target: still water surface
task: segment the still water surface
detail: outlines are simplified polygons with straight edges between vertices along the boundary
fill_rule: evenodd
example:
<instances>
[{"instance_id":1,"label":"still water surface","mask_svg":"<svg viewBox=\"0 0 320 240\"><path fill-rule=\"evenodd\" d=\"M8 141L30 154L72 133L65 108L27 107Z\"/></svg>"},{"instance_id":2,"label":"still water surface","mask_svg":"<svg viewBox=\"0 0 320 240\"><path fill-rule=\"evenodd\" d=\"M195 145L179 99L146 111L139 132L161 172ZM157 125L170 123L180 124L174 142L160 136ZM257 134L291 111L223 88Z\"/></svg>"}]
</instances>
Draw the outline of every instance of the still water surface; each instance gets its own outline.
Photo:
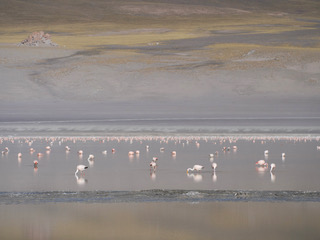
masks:
<instances>
[{"instance_id":1,"label":"still water surface","mask_svg":"<svg viewBox=\"0 0 320 240\"><path fill-rule=\"evenodd\" d=\"M165 239L262 239L319 239L320 205L320 175L318 171L320 164L320 152L316 147L320 145L319 138L269 137L265 138L255 137L168 137L60 138L2 138L0 148L3 152L0 156L0 239ZM273 173L267 168L257 167L255 163L261 159L277 165ZM201 173L187 173L186 169L200 163L204 168ZM83 176L75 174L77 164L86 164L88 168ZM153 157L158 157L156 170L152 170L149 165ZM211 168L212 162L219 164L215 173ZM141 153L129 156L128 152L137 150ZM94 161L87 161L89 154L94 154ZM33 160L39 161L38 168L34 168ZM212 158L208 155L217 151L219 153ZM269 150L268 156L263 155L265 150ZM83 155L78 154L78 150L83 150ZM172 156L172 151L176 151L176 156ZM70 151L66 151L66 146L70 147ZM18 158L18 153L22 153L22 157ZM52 150L45 150L48 145ZM286 156L282 158L283 151Z\"/></svg>"},{"instance_id":2,"label":"still water surface","mask_svg":"<svg viewBox=\"0 0 320 240\"><path fill-rule=\"evenodd\" d=\"M269 191L320 191L320 173L320 150L316 150L320 143L317 139L271 138L263 139L250 137L244 138L204 137L125 137L103 138L78 138L29 138L3 139L0 147L3 152L6 147L10 150L0 155L0 191L5 192L74 191L136 191L153 189L208 190L246 190ZM269 163L276 163L276 170L272 174L268 168L257 167L255 162L262 159ZM191 167L195 164L203 165L204 169L200 172L186 172L187 168ZM89 167L84 173L75 175L76 167L79 163ZM152 170L149 165L153 157L158 157L156 170ZM212 162L216 162L218 166L215 172L211 168ZM38 168L34 168L33 163L34 159L39 161ZM128 155L128 151L137 151L141 154ZM95 158L91 161L86 160L91 153ZM264 155L265 150L269 151L268 156ZM79 155L78 150L83 150L83 154ZM215 154L213 158L208 157L211 153ZM172 156L172 151L176 151L176 156ZM46 150L46 146L50 146L51 150ZM70 151L66 151L66 146L70 147ZM22 153L22 157L18 158L18 153ZM30 152L30 148L34 148L34 152ZM281 154L285 152L285 159ZM43 156L37 156L39 152ZM238 149L233 149L234 145ZM228 150L223 150L224 146Z\"/></svg>"}]
</instances>

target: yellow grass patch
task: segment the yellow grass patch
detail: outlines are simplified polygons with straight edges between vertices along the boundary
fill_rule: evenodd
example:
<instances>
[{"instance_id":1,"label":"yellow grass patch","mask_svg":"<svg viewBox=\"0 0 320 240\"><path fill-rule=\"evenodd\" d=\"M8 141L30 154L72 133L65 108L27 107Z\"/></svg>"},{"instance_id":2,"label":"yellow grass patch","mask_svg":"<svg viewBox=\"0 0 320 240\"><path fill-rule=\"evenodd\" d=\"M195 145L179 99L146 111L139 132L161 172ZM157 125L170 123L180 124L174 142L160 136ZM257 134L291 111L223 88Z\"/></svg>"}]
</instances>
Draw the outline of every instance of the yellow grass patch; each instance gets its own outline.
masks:
<instances>
[{"instance_id":1,"label":"yellow grass patch","mask_svg":"<svg viewBox=\"0 0 320 240\"><path fill-rule=\"evenodd\" d=\"M171 32L163 34L122 34L118 35L116 34L112 35L100 36L82 35L66 36L55 36L52 40L62 46L66 46L68 48L78 49L79 48L90 48L99 46L104 45L125 45L129 46L140 45L157 44L161 44L161 41L180 39L193 38L198 36L188 33L180 32Z\"/></svg>"},{"instance_id":2,"label":"yellow grass patch","mask_svg":"<svg viewBox=\"0 0 320 240\"><path fill-rule=\"evenodd\" d=\"M138 45L145 45L163 41L172 40L193 38L226 32L245 33L277 33L311 28L316 23L298 21L289 15L279 17L267 13L261 14L250 13L250 14L229 15L181 16L169 16L161 18L157 18L142 16L124 16L121 18L114 16L110 16L110 20L97 21L93 22L78 22L70 24L66 23L62 24L56 23L49 25L47 23L27 24L23 25L19 24L7 26L1 24L0 31L0 43L18 43L25 39L32 32L42 30L46 32L52 33L52 41L64 47L74 49L86 49L102 45L127 45L131 46Z\"/></svg>"}]
</instances>

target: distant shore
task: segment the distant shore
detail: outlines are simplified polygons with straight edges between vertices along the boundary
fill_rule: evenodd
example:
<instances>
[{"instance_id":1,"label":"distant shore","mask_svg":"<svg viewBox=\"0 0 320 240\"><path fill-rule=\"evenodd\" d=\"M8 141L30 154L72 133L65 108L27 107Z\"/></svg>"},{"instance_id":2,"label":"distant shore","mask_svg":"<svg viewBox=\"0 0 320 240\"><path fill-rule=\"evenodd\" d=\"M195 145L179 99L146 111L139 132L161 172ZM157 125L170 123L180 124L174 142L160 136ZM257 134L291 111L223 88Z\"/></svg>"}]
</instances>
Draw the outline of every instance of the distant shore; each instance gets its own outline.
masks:
<instances>
[{"instance_id":1,"label":"distant shore","mask_svg":"<svg viewBox=\"0 0 320 240\"><path fill-rule=\"evenodd\" d=\"M134 6L125 1L118 3L98 1L88 11L103 19L108 12L108 21L100 21L89 18L81 22L76 14L82 6L74 6L74 21L69 25L44 25L28 18L23 30L18 15L11 25L1 27L0 44L0 121L2 134L12 129L14 135L23 132L49 132L54 133L67 131L69 135L80 130L85 134L104 132L115 134L119 132L164 134L249 133L280 133L319 134L320 103L320 24L312 1L303 4L304 13L297 13L296 6L284 6L264 1L247 6L240 3L230 9L213 2L209 3L194 1L192 7L175 3L159 5L155 3L145 6L143 1ZM35 30L48 32L59 47L17 47L18 43ZM69 3L60 4L52 3L56 7L61 8L61 22L72 17L68 11ZM52 10L49 6L44 16L42 10L35 13L45 21L51 23ZM201 121L204 119L234 119L233 124ZM179 121L148 122L143 119L179 119ZM99 124L114 119L127 120L126 124L120 121L118 126L114 123ZM10 10L2 18L15 16ZM48 121L57 122L56 127L51 127ZM158 6L160 10L155 12L152 6ZM61 121L72 121L64 125ZM247 124L240 119L248 119ZM14 124L22 121L22 126ZM74 120L74 128L70 125ZM131 120L138 119L139 123Z\"/></svg>"}]
</instances>

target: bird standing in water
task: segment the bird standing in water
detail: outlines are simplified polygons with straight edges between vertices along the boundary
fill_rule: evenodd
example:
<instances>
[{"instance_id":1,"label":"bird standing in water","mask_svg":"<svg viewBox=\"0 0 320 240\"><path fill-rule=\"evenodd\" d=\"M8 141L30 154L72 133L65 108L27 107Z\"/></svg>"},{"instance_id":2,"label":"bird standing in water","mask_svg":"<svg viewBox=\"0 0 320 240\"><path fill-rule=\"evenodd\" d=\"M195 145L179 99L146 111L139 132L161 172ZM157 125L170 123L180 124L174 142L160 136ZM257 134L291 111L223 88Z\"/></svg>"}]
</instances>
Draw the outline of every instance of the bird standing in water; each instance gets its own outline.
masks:
<instances>
[{"instance_id":1,"label":"bird standing in water","mask_svg":"<svg viewBox=\"0 0 320 240\"><path fill-rule=\"evenodd\" d=\"M212 168L214 172L215 171L217 167L217 163L213 162L212 164Z\"/></svg>"},{"instance_id":2,"label":"bird standing in water","mask_svg":"<svg viewBox=\"0 0 320 240\"><path fill-rule=\"evenodd\" d=\"M87 166L83 165L79 165L78 164L77 169L75 173L76 176L79 171L80 171L81 175L82 174L84 170L88 168Z\"/></svg>"},{"instance_id":3,"label":"bird standing in water","mask_svg":"<svg viewBox=\"0 0 320 240\"><path fill-rule=\"evenodd\" d=\"M256 165L263 167L268 167L268 163L264 160L260 160L256 162Z\"/></svg>"},{"instance_id":4,"label":"bird standing in water","mask_svg":"<svg viewBox=\"0 0 320 240\"><path fill-rule=\"evenodd\" d=\"M274 168L275 170L276 165L273 163L271 163L270 166L270 172L273 172Z\"/></svg>"},{"instance_id":5,"label":"bird standing in water","mask_svg":"<svg viewBox=\"0 0 320 240\"><path fill-rule=\"evenodd\" d=\"M205 168L203 167L205 166L199 165L194 165L193 168L189 168L187 169L187 173L190 171L200 171Z\"/></svg>"}]
</instances>

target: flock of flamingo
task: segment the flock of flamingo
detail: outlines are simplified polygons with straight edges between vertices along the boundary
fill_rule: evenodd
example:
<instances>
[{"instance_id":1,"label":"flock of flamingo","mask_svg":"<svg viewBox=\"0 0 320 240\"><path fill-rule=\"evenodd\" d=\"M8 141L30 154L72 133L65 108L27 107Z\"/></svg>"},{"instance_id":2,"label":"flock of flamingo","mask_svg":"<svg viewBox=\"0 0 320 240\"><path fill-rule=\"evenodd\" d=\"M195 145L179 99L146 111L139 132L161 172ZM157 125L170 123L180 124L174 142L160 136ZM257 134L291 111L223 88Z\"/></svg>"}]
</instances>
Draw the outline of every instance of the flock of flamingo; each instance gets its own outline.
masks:
<instances>
[{"instance_id":1,"label":"flock of flamingo","mask_svg":"<svg viewBox=\"0 0 320 240\"><path fill-rule=\"evenodd\" d=\"M64 142L72 140L74 142L78 140L84 141L84 142L88 140L101 141L117 140L119 142L123 140L132 142L134 138L135 139L141 142L144 140L149 140L160 139L160 141L168 143L172 139L180 143L184 140L187 144L192 141L194 141L198 148L200 144L198 140L203 139L208 142L208 139L199 137L198 138L194 138L188 137L186 138L178 137L113 137L111 138L65 138L47 138L46 140L49 144L45 148L47 152L51 151L54 141L58 140L59 146ZM85 170L89 168L90 165L92 165L94 160L94 155L90 154L87 160L89 164L89 166L83 164L76 165L75 177L79 180L78 174L83 175ZM255 164L262 172L269 168L269 164L265 159L268 159L269 151L265 149L264 154L265 158L255 162ZM216 177L215 174L218 164L214 162L214 158L219 154L219 150L214 153L210 153L209 156L213 173L213 177ZM151 176L154 174L158 166L157 162L159 157L152 157L150 164L149 162ZM199 164L196 164L191 167L187 168L187 174L195 172L198 173L202 171L205 167ZM240 139L236 138L222 138L218 138L221 145L228 140L231 143L235 143ZM31 147L34 140L25 137L24 141L28 143L30 147L29 149L30 153L35 152L35 149ZM223 152L227 152L232 150L237 151L238 147L235 145L231 147L223 147L222 150ZM135 151L128 151L128 156L139 155L140 153L140 149ZM270 163L270 172L272 175L276 167L275 163ZM33 162L34 169L38 169L39 162L36 158ZM5 140L13 142L17 139L11 138L12 139L2 138L0 141L1 145ZM3 156L4 155L9 153L9 148L5 147L1 152ZM307 141L307 138L294 138L294 141ZM65 146L65 151L68 152L72 150L69 146ZM176 151L172 151L171 155L176 158L177 152ZM81 157L83 154L83 150L78 150L77 152ZM283 152L281 156L283 161L287 155ZM18 153L18 159L22 159L22 153ZM39 157L43 156L43 153L40 152L36 154ZM103 150L101 154L107 154L107 150ZM146 145L146 151L149 151L149 145ZM164 151L164 147L160 147L160 152ZM252 138L251 141L255 142L257 138ZM317 150L320 150L320 146L317 146ZM115 153L114 147L111 151ZM261 142L268 140L267 138ZM19 141L22 140L18 137ZM315 139L319 141L320 139ZM274 140L276 139L270 138Z\"/></svg>"}]
</instances>

